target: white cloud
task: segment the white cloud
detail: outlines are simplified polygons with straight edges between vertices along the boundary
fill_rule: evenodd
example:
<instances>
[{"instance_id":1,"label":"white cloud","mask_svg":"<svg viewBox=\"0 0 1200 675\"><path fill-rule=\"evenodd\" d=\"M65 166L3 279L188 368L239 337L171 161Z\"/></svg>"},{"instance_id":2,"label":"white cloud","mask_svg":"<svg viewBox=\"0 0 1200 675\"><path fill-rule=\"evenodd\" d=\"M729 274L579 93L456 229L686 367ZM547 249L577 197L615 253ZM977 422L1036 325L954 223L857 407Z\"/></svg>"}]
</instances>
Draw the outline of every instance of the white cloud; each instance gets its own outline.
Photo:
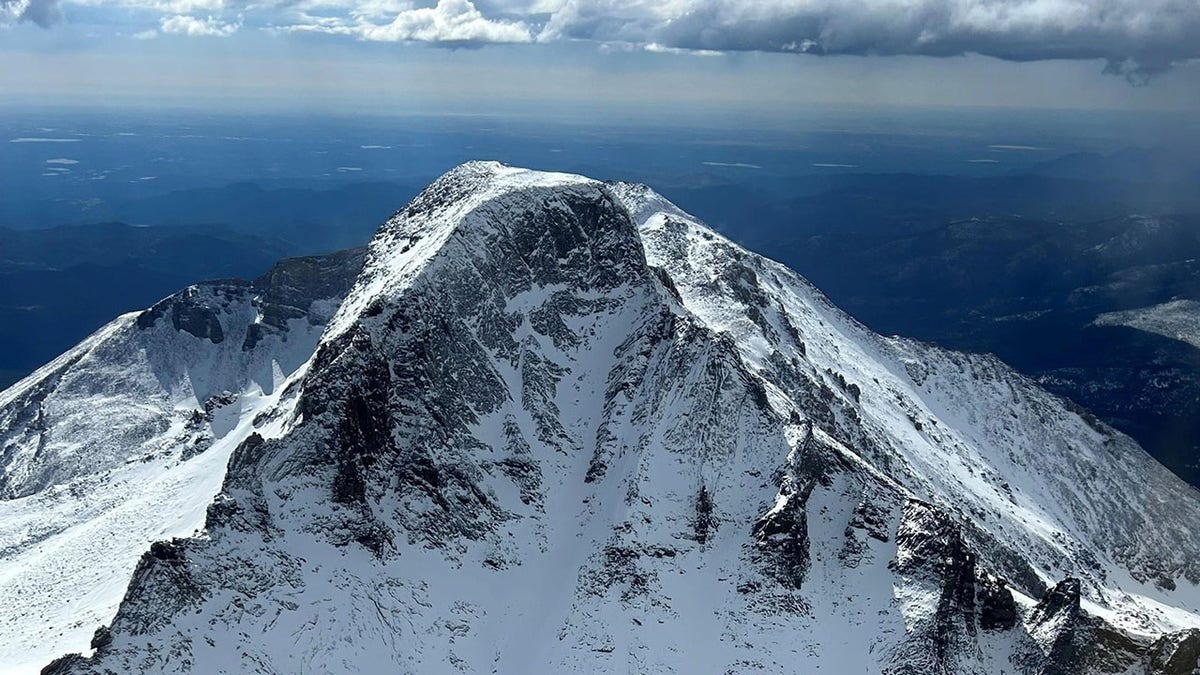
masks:
<instances>
[{"instance_id":1,"label":"white cloud","mask_svg":"<svg viewBox=\"0 0 1200 675\"><path fill-rule=\"evenodd\" d=\"M334 35L355 35L355 29L352 23L343 17L312 16L302 11L298 11L293 18L294 22L271 27L269 30L275 31L304 33L304 32L329 34Z\"/></svg>"},{"instance_id":2,"label":"white cloud","mask_svg":"<svg viewBox=\"0 0 1200 675\"><path fill-rule=\"evenodd\" d=\"M184 15L174 15L162 18L159 28L163 34L174 34L192 36L203 36L226 37L231 35L238 31L242 25L240 18L237 22L231 23L223 22L211 16L201 18Z\"/></svg>"},{"instance_id":3,"label":"white cloud","mask_svg":"<svg viewBox=\"0 0 1200 675\"><path fill-rule=\"evenodd\" d=\"M667 46L652 42L644 45L645 51L656 53L681 54L705 56L718 56L723 53L719 51L704 49L692 49Z\"/></svg>"},{"instance_id":4,"label":"white cloud","mask_svg":"<svg viewBox=\"0 0 1200 675\"><path fill-rule=\"evenodd\" d=\"M29 21L44 27L48 27L61 21L62 15L58 0L0 0L0 25Z\"/></svg>"},{"instance_id":5,"label":"white cloud","mask_svg":"<svg viewBox=\"0 0 1200 675\"><path fill-rule=\"evenodd\" d=\"M270 6L273 0L264 5L248 0L62 0L62 4L98 8L116 8L145 11L168 15L219 14L232 5L242 8L253 6ZM59 4L59 0L0 0L0 16L3 16L3 5L39 4Z\"/></svg>"},{"instance_id":6,"label":"white cloud","mask_svg":"<svg viewBox=\"0 0 1200 675\"><path fill-rule=\"evenodd\" d=\"M559 11L567 4L569 0L487 0L487 7L494 9L496 13L515 15L535 15L540 14L547 15Z\"/></svg>"},{"instance_id":7,"label":"white cloud","mask_svg":"<svg viewBox=\"0 0 1200 675\"><path fill-rule=\"evenodd\" d=\"M240 7L247 5L240 0L71 0L66 0L72 5L96 7L118 7L128 9L152 11L170 15L179 14L192 14L203 12L207 14L220 13L234 3Z\"/></svg>"},{"instance_id":8,"label":"white cloud","mask_svg":"<svg viewBox=\"0 0 1200 675\"><path fill-rule=\"evenodd\" d=\"M413 41L443 43L512 43L531 42L533 38L530 28L524 22L486 18L470 0L439 0L435 7L406 9L397 13L389 24L377 24L366 22L357 26L356 34L366 40L379 41Z\"/></svg>"},{"instance_id":9,"label":"white cloud","mask_svg":"<svg viewBox=\"0 0 1200 675\"><path fill-rule=\"evenodd\" d=\"M170 14L185 15L194 14L200 12L211 13L223 11L226 6L225 0L148 0L139 6Z\"/></svg>"},{"instance_id":10,"label":"white cloud","mask_svg":"<svg viewBox=\"0 0 1200 675\"><path fill-rule=\"evenodd\" d=\"M415 9L412 0L363 0L354 3L348 8L350 13L357 17L378 19L395 17L399 14Z\"/></svg>"}]
</instances>

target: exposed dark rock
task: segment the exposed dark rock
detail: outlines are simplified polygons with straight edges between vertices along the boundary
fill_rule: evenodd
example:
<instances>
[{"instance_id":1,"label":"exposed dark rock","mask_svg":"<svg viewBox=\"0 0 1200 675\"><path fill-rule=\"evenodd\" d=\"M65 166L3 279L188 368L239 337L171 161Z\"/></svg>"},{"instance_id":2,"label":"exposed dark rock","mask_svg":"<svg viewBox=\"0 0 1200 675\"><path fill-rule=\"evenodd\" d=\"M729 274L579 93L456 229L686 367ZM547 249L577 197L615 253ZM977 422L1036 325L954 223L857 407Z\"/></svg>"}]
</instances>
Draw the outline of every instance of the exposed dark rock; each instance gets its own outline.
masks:
<instances>
[{"instance_id":1,"label":"exposed dark rock","mask_svg":"<svg viewBox=\"0 0 1200 675\"><path fill-rule=\"evenodd\" d=\"M76 653L71 653L55 659L49 664L40 670L40 675L66 675L76 672L82 665L86 663L86 659L80 654Z\"/></svg>"},{"instance_id":2,"label":"exposed dark rock","mask_svg":"<svg viewBox=\"0 0 1200 675\"><path fill-rule=\"evenodd\" d=\"M230 331L221 321L221 308L236 296L252 297L259 310L261 322L247 325L241 349L248 351L254 349L268 334L286 332L288 319L307 318L311 324L322 323L328 316L312 317L309 312L314 302L320 300L335 300L345 295L360 272L365 255L365 248L355 248L326 255L286 259L278 263L265 274L252 282L230 279L200 283L161 301L137 316L136 325L146 330L168 315L174 328L217 344L223 343Z\"/></svg>"},{"instance_id":3,"label":"exposed dark rock","mask_svg":"<svg viewBox=\"0 0 1200 675\"><path fill-rule=\"evenodd\" d=\"M209 592L193 578L186 551L189 540L176 539L170 542L153 542L150 550L143 555L133 573L131 583L120 610L111 627L113 632L137 635L152 632L170 623L178 614L196 606Z\"/></svg>"},{"instance_id":4,"label":"exposed dark rock","mask_svg":"<svg viewBox=\"0 0 1200 675\"><path fill-rule=\"evenodd\" d=\"M1143 659L1145 647L1131 637L1109 626L1098 618L1089 616L1080 609L1081 583L1079 579L1069 577L1060 582L1045 595L1031 613L1028 621L1031 633L1042 643L1045 656L1038 675L1077 675L1081 673L1121 673Z\"/></svg>"},{"instance_id":5,"label":"exposed dark rock","mask_svg":"<svg viewBox=\"0 0 1200 675\"><path fill-rule=\"evenodd\" d=\"M165 315L167 306L161 301L150 308L143 311L138 315L135 322L139 329L148 329L154 326L158 319Z\"/></svg>"},{"instance_id":6,"label":"exposed dark rock","mask_svg":"<svg viewBox=\"0 0 1200 675\"><path fill-rule=\"evenodd\" d=\"M654 573L646 571L640 564L641 553L635 549L619 545L608 545L603 549L600 564L585 575L583 580L584 588L596 595L603 595L614 589L619 589L622 602L634 603L647 594L656 578Z\"/></svg>"},{"instance_id":7,"label":"exposed dark rock","mask_svg":"<svg viewBox=\"0 0 1200 675\"><path fill-rule=\"evenodd\" d=\"M376 462L377 457L395 455L397 449L389 431L392 425L389 417L390 369L381 361L376 366L362 369L363 379L347 391L348 396L342 402L333 444L336 455L337 469L332 488L334 501L343 504L360 504L366 497L366 474ZM355 341L355 345L362 349L368 349L364 341Z\"/></svg>"},{"instance_id":8,"label":"exposed dark rock","mask_svg":"<svg viewBox=\"0 0 1200 675\"><path fill-rule=\"evenodd\" d=\"M831 485L831 475L841 469L840 464L833 458L836 454L815 438L810 424L806 437L789 457L789 463L778 470L776 475L779 491L776 506L753 525L752 534L756 549L766 555L767 572L786 588L799 590L808 571L811 558L806 505L815 487Z\"/></svg>"},{"instance_id":9,"label":"exposed dark rock","mask_svg":"<svg viewBox=\"0 0 1200 675\"><path fill-rule=\"evenodd\" d=\"M538 463L533 457L528 443L524 438L516 421L510 418L504 423L504 449L507 456L497 462L497 467L517 485L521 493L521 501L528 505L541 505L543 498L541 491L542 483L541 469Z\"/></svg>"},{"instance_id":10,"label":"exposed dark rock","mask_svg":"<svg viewBox=\"0 0 1200 675\"><path fill-rule=\"evenodd\" d=\"M789 480L779 491L785 500L782 506L765 515L753 525L752 534L756 545L760 550L770 554L770 570L778 582L789 588L800 588L810 564L809 543L805 502L813 486L796 485Z\"/></svg>"},{"instance_id":11,"label":"exposed dark rock","mask_svg":"<svg viewBox=\"0 0 1200 675\"><path fill-rule=\"evenodd\" d=\"M666 271L660 267L650 267L651 271L655 274L661 284L676 301L682 303L683 300L677 287L674 282Z\"/></svg>"},{"instance_id":12,"label":"exposed dark rock","mask_svg":"<svg viewBox=\"0 0 1200 675\"><path fill-rule=\"evenodd\" d=\"M210 283L194 286L161 301L139 315L136 321L138 327L144 329L154 326L160 318L169 315L173 327L177 330L186 332L200 339L206 339L216 344L223 342L226 336L218 312L219 306L222 296L232 292L242 292L248 284L235 280Z\"/></svg>"},{"instance_id":13,"label":"exposed dark rock","mask_svg":"<svg viewBox=\"0 0 1200 675\"><path fill-rule=\"evenodd\" d=\"M843 531L843 544L838 553L838 559L849 568L858 567L868 556L872 550L871 541L886 542L890 540L891 518L894 502L887 496L880 494L873 490L867 489L855 507L851 518Z\"/></svg>"},{"instance_id":14,"label":"exposed dark rock","mask_svg":"<svg viewBox=\"0 0 1200 675\"><path fill-rule=\"evenodd\" d=\"M179 562L183 560L181 552L177 544L172 542L160 541L156 541L151 544L149 555L156 559L164 561Z\"/></svg>"},{"instance_id":15,"label":"exposed dark rock","mask_svg":"<svg viewBox=\"0 0 1200 675\"><path fill-rule=\"evenodd\" d=\"M604 476L607 470L607 464L598 458L594 458L589 464L587 472L585 474L584 483L590 483L594 482Z\"/></svg>"},{"instance_id":16,"label":"exposed dark rock","mask_svg":"<svg viewBox=\"0 0 1200 675\"><path fill-rule=\"evenodd\" d=\"M1002 631L1014 628L1020 618L1015 600L1005 581L985 574L979 580L977 587L977 597L979 604L979 625L983 630L992 631Z\"/></svg>"},{"instance_id":17,"label":"exposed dark rock","mask_svg":"<svg viewBox=\"0 0 1200 675\"><path fill-rule=\"evenodd\" d=\"M711 497L706 486L702 485L696 498L694 526L694 534L696 541L702 545L707 542L711 532L717 529L718 523L713 513L714 509Z\"/></svg>"},{"instance_id":18,"label":"exposed dark rock","mask_svg":"<svg viewBox=\"0 0 1200 675\"><path fill-rule=\"evenodd\" d=\"M896 536L897 554L894 568L897 573L933 589L939 597L935 615L909 636L909 650L924 653L924 658L915 660L911 657L897 673L918 673L924 668L952 672L959 660L969 661L976 630L976 584L977 572L975 556L968 548L957 525L941 508L910 498L904 504L902 520Z\"/></svg>"},{"instance_id":19,"label":"exposed dark rock","mask_svg":"<svg viewBox=\"0 0 1200 675\"><path fill-rule=\"evenodd\" d=\"M1190 629L1161 636L1149 647L1146 667L1147 675L1194 675L1200 672L1200 630Z\"/></svg>"},{"instance_id":20,"label":"exposed dark rock","mask_svg":"<svg viewBox=\"0 0 1200 675\"><path fill-rule=\"evenodd\" d=\"M341 297L350 289L361 270L366 253L364 247L336 252L328 255L291 258L280 262L252 283L254 288L260 292L260 308L262 316L262 323L277 329L286 329L288 319L308 317L310 307L315 300Z\"/></svg>"},{"instance_id":21,"label":"exposed dark rock","mask_svg":"<svg viewBox=\"0 0 1200 675\"><path fill-rule=\"evenodd\" d=\"M1075 620L1080 614L1080 605L1081 583L1077 578L1067 577L1060 582L1046 593L1031 613L1030 623L1034 625L1041 625L1053 620Z\"/></svg>"},{"instance_id":22,"label":"exposed dark rock","mask_svg":"<svg viewBox=\"0 0 1200 675\"><path fill-rule=\"evenodd\" d=\"M226 490L215 498L206 510L206 525L210 528L226 528L245 533L254 532L269 540L272 531L267 503L262 493L262 483L258 474L260 463L266 452L266 443L262 437L255 431L232 452L226 475Z\"/></svg>"},{"instance_id":23,"label":"exposed dark rock","mask_svg":"<svg viewBox=\"0 0 1200 675\"><path fill-rule=\"evenodd\" d=\"M882 542L889 542L889 524L888 520L889 510L885 504L875 499L864 499L856 505L853 517L848 527L862 530L872 538Z\"/></svg>"},{"instance_id":24,"label":"exposed dark rock","mask_svg":"<svg viewBox=\"0 0 1200 675\"><path fill-rule=\"evenodd\" d=\"M97 650L107 647L112 641L111 630L106 626L99 626L96 630L90 642L91 648Z\"/></svg>"},{"instance_id":25,"label":"exposed dark rock","mask_svg":"<svg viewBox=\"0 0 1200 675\"><path fill-rule=\"evenodd\" d=\"M204 402L204 408L206 416L210 419L213 412L218 409L232 404L238 400L238 394L225 391L221 393L210 397Z\"/></svg>"},{"instance_id":26,"label":"exposed dark rock","mask_svg":"<svg viewBox=\"0 0 1200 675\"><path fill-rule=\"evenodd\" d=\"M175 328L189 333L200 339L207 339L216 344L223 342L224 334L219 317L215 311L207 307L187 304L183 302L177 302L172 305L171 312L172 323Z\"/></svg>"},{"instance_id":27,"label":"exposed dark rock","mask_svg":"<svg viewBox=\"0 0 1200 675\"><path fill-rule=\"evenodd\" d=\"M249 351L254 349L266 336L267 332L263 324L255 323L247 326L246 332L242 347L243 351Z\"/></svg>"}]
</instances>

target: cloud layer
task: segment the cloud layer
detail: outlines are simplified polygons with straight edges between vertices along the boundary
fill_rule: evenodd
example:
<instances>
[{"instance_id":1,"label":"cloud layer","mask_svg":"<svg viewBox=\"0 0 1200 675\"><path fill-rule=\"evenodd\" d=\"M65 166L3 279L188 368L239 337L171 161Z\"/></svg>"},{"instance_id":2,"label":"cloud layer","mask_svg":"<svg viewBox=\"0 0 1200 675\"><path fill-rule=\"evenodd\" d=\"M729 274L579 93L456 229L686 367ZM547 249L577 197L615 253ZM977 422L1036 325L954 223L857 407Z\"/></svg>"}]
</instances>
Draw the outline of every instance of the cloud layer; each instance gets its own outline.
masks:
<instances>
[{"instance_id":1,"label":"cloud layer","mask_svg":"<svg viewBox=\"0 0 1200 675\"><path fill-rule=\"evenodd\" d=\"M539 40L574 39L627 42L696 50L800 52L815 54L904 55L949 56L976 53L1014 61L1053 59L1106 59L1110 71L1125 74L1150 74L1166 70L1172 63L1200 56L1200 3L1195 0L857 0L675 0L622 2L615 0L569 0L552 13L539 34Z\"/></svg>"},{"instance_id":2,"label":"cloud layer","mask_svg":"<svg viewBox=\"0 0 1200 675\"><path fill-rule=\"evenodd\" d=\"M532 41L532 35L528 26L520 21L507 21L486 18L470 0L439 0L436 6L428 8L412 8L397 12L391 22L381 25L365 22L360 25L359 35L365 39L379 41L412 41L450 43L515 43Z\"/></svg>"},{"instance_id":3,"label":"cloud layer","mask_svg":"<svg viewBox=\"0 0 1200 675\"><path fill-rule=\"evenodd\" d=\"M28 21L35 23L43 27L48 27L58 22L61 18L61 11L58 4L58 0L0 0L0 24Z\"/></svg>"},{"instance_id":4,"label":"cloud layer","mask_svg":"<svg viewBox=\"0 0 1200 675\"><path fill-rule=\"evenodd\" d=\"M160 29L162 33L192 36L226 37L236 32L241 26L241 21L233 22L223 22L211 16L201 18L183 15L173 15L162 19L160 23Z\"/></svg>"},{"instance_id":5,"label":"cloud layer","mask_svg":"<svg viewBox=\"0 0 1200 675\"><path fill-rule=\"evenodd\" d=\"M247 25L276 30L337 34L368 41L415 41L450 45L581 40L661 51L723 52L754 51L824 54L949 56L976 53L1012 61L1056 59L1103 59L1109 72L1136 79L1161 72L1182 61L1200 57L1200 0L348 0L104 0L108 3L160 14L161 31L192 35L227 35L237 28L236 16L245 14ZM33 21L47 26L59 16L57 0L0 0L0 19ZM66 4L98 4L101 0L61 0Z\"/></svg>"}]
</instances>

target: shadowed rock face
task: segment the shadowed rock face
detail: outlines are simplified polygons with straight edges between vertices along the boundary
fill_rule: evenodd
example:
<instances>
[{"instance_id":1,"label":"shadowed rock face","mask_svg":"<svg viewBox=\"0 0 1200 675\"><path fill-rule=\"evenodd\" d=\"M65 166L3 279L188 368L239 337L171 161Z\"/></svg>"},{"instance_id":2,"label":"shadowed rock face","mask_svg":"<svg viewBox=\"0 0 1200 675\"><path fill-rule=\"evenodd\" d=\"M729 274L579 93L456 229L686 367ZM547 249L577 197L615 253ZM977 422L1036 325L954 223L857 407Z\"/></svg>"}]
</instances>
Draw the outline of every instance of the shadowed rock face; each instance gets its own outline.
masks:
<instances>
[{"instance_id":1,"label":"shadowed rock face","mask_svg":"<svg viewBox=\"0 0 1200 675\"><path fill-rule=\"evenodd\" d=\"M1200 668L1200 630L1192 629L1162 636L1150 647L1148 668L1150 672L1163 675L1194 675Z\"/></svg>"},{"instance_id":2,"label":"shadowed rock face","mask_svg":"<svg viewBox=\"0 0 1200 675\"><path fill-rule=\"evenodd\" d=\"M197 338L208 340L214 344L219 344L224 341L225 335L220 319L221 304L239 300L251 290L251 283L236 281L209 282L203 291L199 288L193 287L164 299L139 315L137 321L138 328L151 329L161 317L168 316L175 330L187 332Z\"/></svg>"},{"instance_id":3,"label":"shadowed rock face","mask_svg":"<svg viewBox=\"0 0 1200 675\"><path fill-rule=\"evenodd\" d=\"M262 322L281 330L285 329L288 319L308 317L313 302L324 299L343 297L352 286L360 271L365 257L365 249L357 248L326 255L295 258L282 261L252 283L259 294Z\"/></svg>"},{"instance_id":4,"label":"shadowed rock face","mask_svg":"<svg viewBox=\"0 0 1200 675\"><path fill-rule=\"evenodd\" d=\"M995 361L871 335L792 273L722 239L645 188L473 162L446 174L381 228L357 279L300 374L233 453L203 536L159 545L142 557L125 600L92 658L58 661L60 672L274 670L361 670L497 672L869 672L911 674L1170 672L1194 652L1194 634L1157 627L1136 587L1117 587L1118 572L1155 557L1181 584L1196 547L1170 533L1200 521L1196 500L1118 433L1103 432ZM278 273L277 316L286 316L315 268L308 263ZM1130 610L1142 633L1086 613L1082 600ZM1149 486L1177 498L1169 514L1137 493ZM1097 494L1063 487L1087 484L1120 488ZM1073 575L1046 592L1040 580Z\"/></svg>"},{"instance_id":5,"label":"shadowed rock face","mask_svg":"<svg viewBox=\"0 0 1200 675\"><path fill-rule=\"evenodd\" d=\"M237 280L225 280L203 283L166 298L138 316L137 326L144 329L152 328L161 317L169 315L173 328L219 345L226 337L221 321L222 310L232 304L249 301L256 307L259 316L245 328L244 350L252 350L267 333L286 333L288 320L305 319L314 324L323 323L336 306L320 308L314 307L314 303L344 296L356 279L365 257L365 249L357 248L326 255L286 259L276 264L265 274L252 282Z\"/></svg>"},{"instance_id":6,"label":"shadowed rock face","mask_svg":"<svg viewBox=\"0 0 1200 675\"><path fill-rule=\"evenodd\" d=\"M981 629L991 631L1002 631L1009 630L1015 627L1020 617L1017 606L1011 592L1007 587L1006 581L985 575L980 579L977 589L979 605L979 625Z\"/></svg>"},{"instance_id":7,"label":"shadowed rock face","mask_svg":"<svg viewBox=\"0 0 1200 675\"><path fill-rule=\"evenodd\" d=\"M957 525L942 511L924 503L911 501L904 504L904 514L896 539L898 551L894 568L897 573L912 580L912 583L929 587L937 598L935 611L925 619L907 640L905 663L896 673L911 673L961 670L960 664L967 664L979 660L973 642L978 629L976 588L978 574L975 557L964 540Z\"/></svg>"}]
</instances>

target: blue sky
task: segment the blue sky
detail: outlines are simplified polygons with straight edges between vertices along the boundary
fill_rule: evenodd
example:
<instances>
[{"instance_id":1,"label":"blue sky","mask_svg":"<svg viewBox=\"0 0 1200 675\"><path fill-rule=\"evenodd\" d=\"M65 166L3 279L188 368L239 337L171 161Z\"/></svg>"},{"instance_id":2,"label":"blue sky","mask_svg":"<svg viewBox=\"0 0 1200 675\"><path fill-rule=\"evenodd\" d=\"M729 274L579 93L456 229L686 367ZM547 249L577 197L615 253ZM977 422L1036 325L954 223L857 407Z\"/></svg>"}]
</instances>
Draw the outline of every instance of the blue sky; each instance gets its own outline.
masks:
<instances>
[{"instance_id":1,"label":"blue sky","mask_svg":"<svg viewBox=\"0 0 1200 675\"><path fill-rule=\"evenodd\" d=\"M805 105L905 105L1198 110L1200 103L1200 4L1193 0L717 0L477 0L265 0L0 0L0 90L7 100L30 103L153 103L239 108L299 108L361 110L408 108L477 111L517 107L756 111L782 111Z\"/></svg>"}]
</instances>

